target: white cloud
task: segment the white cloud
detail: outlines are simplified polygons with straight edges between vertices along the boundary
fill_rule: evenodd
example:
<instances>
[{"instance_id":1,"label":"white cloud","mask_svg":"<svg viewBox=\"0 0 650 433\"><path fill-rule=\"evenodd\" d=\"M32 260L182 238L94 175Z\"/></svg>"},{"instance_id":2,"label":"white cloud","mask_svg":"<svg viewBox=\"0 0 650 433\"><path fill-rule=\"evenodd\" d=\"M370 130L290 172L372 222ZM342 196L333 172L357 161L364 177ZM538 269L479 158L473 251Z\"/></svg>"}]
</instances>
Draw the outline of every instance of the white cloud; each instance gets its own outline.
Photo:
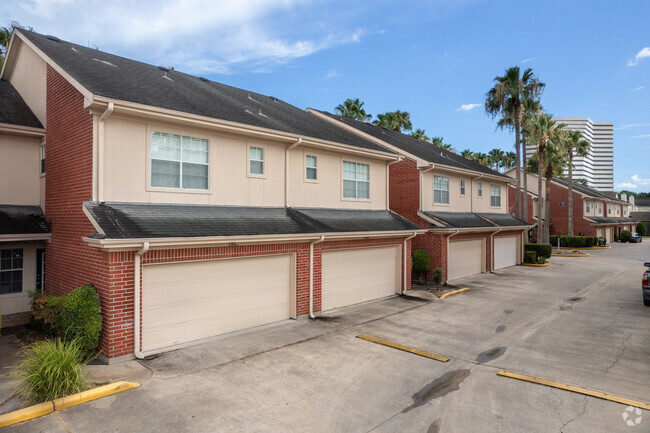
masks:
<instances>
[{"instance_id":1,"label":"white cloud","mask_svg":"<svg viewBox=\"0 0 650 433\"><path fill-rule=\"evenodd\" d=\"M644 135L631 136L628 138L633 138L637 139L642 138L649 138L650 136L650 134L642 134Z\"/></svg>"},{"instance_id":2,"label":"white cloud","mask_svg":"<svg viewBox=\"0 0 650 433\"><path fill-rule=\"evenodd\" d=\"M648 123L643 123L625 124L620 126L614 129L628 129L633 128L650 126L650 122L646 122Z\"/></svg>"},{"instance_id":3,"label":"white cloud","mask_svg":"<svg viewBox=\"0 0 650 433\"><path fill-rule=\"evenodd\" d=\"M632 183L642 186L646 186L650 185L650 178L640 178L637 174L633 174L630 179Z\"/></svg>"},{"instance_id":4,"label":"white cloud","mask_svg":"<svg viewBox=\"0 0 650 433\"><path fill-rule=\"evenodd\" d=\"M474 109L480 106L482 104L464 104L455 110L458 111L469 111Z\"/></svg>"},{"instance_id":5,"label":"white cloud","mask_svg":"<svg viewBox=\"0 0 650 433\"><path fill-rule=\"evenodd\" d=\"M328 80L334 78L340 77L342 75L335 69L330 69L330 70L324 77L325 80Z\"/></svg>"},{"instance_id":6,"label":"white cloud","mask_svg":"<svg viewBox=\"0 0 650 433\"><path fill-rule=\"evenodd\" d=\"M250 71L267 71L274 66L340 45L360 42L365 33L362 28L344 29L336 25L316 25L317 17L305 15L303 5L312 0L140 0L136 2L95 0L3 0L18 22L31 25L37 32L55 35L63 39L85 45L95 44L99 49L150 63L174 66L179 70L192 73L227 73L242 69Z\"/></svg>"},{"instance_id":7,"label":"white cloud","mask_svg":"<svg viewBox=\"0 0 650 433\"><path fill-rule=\"evenodd\" d=\"M639 51L635 56L634 58L628 61L628 66L634 66L638 64L641 59L645 58L650 57L650 47L645 47Z\"/></svg>"},{"instance_id":8,"label":"white cloud","mask_svg":"<svg viewBox=\"0 0 650 433\"><path fill-rule=\"evenodd\" d=\"M523 64L535 61L536 59L536 57L532 58L528 58L521 61L522 65Z\"/></svg>"},{"instance_id":9,"label":"white cloud","mask_svg":"<svg viewBox=\"0 0 650 433\"><path fill-rule=\"evenodd\" d=\"M623 182L616 185L616 188L619 189L636 189L639 187L636 184L627 182Z\"/></svg>"},{"instance_id":10,"label":"white cloud","mask_svg":"<svg viewBox=\"0 0 650 433\"><path fill-rule=\"evenodd\" d=\"M647 86L643 85L640 85L642 86L639 86L631 90L631 92L634 92L639 91L645 88Z\"/></svg>"}]
</instances>

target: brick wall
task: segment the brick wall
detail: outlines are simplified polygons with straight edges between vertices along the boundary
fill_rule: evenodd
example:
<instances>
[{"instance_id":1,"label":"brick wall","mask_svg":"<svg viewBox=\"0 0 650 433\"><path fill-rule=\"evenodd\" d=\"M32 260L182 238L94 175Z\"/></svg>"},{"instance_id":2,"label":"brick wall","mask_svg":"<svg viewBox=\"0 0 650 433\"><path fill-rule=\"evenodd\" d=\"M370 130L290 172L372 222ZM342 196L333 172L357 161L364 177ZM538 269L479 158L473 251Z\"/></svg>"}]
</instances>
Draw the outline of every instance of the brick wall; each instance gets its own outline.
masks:
<instances>
[{"instance_id":1,"label":"brick wall","mask_svg":"<svg viewBox=\"0 0 650 433\"><path fill-rule=\"evenodd\" d=\"M510 184L508 187L508 213L516 217L515 208L515 202L516 188ZM536 224L536 220L534 217L536 210L534 207L534 202L532 196L529 194L527 194L528 204L528 224ZM522 202L523 200L524 191L520 191ZM523 205L522 207L522 220L523 218Z\"/></svg>"},{"instance_id":2,"label":"brick wall","mask_svg":"<svg viewBox=\"0 0 650 433\"><path fill-rule=\"evenodd\" d=\"M550 231L550 235L568 235L568 189L551 182L551 187L550 222L551 220ZM576 236L581 233L585 236L596 236L596 228L588 221L584 219L584 203L582 195L573 191L573 231ZM560 206L560 203L565 203L565 206Z\"/></svg>"}]
</instances>

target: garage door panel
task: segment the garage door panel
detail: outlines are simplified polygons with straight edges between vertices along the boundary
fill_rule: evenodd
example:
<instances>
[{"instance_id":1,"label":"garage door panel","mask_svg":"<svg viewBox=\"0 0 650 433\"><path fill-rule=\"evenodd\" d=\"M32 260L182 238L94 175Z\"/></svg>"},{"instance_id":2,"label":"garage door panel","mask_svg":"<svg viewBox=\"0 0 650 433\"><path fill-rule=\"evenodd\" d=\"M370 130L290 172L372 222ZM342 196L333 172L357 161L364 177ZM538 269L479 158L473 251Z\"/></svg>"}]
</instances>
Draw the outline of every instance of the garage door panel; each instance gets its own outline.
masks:
<instances>
[{"instance_id":1,"label":"garage door panel","mask_svg":"<svg viewBox=\"0 0 650 433\"><path fill-rule=\"evenodd\" d=\"M150 351L195 340L288 319L290 315L292 277L291 268L291 255L278 255L237 259L175 263L143 266L143 297L142 316L143 336L142 343L144 351Z\"/></svg>"},{"instance_id":2,"label":"garage door panel","mask_svg":"<svg viewBox=\"0 0 650 433\"><path fill-rule=\"evenodd\" d=\"M481 273L483 268L483 243L482 239L473 239L469 240L450 241L449 245L448 262L448 280L453 280Z\"/></svg>"},{"instance_id":3,"label":"garage door panel","mask_svg":"<svg viewBox=\"0 0 650 433\"><path fill-rule=\"evenodd\" d=\"M494 251L495 257L494 261L495 269L500 269L511 266L515 266L517 263L517 254L518 236L503 236L503 237L494 237Z\"/></svg>"},{"instance_id":4,"label":"garage door panel","mask_svg":"<svg viewBox=\"0 0 650 433\"><path fill-rule=\"evenodd\" d=\"M400 248L396 246L346 250L325 251L322 255L322 310L329 310L385 297L395 294L399 287L400 281Z\"/></svg>"}]
</instances>

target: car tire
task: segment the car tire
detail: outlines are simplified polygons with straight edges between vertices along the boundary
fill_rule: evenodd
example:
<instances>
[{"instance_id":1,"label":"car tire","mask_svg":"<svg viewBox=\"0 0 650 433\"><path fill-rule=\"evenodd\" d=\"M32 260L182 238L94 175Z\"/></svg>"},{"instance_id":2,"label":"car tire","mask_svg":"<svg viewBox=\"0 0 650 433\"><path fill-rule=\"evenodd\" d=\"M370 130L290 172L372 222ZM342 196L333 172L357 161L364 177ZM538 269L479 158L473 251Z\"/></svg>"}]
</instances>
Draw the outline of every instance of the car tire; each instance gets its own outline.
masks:
<instances>
[{"instance_id":1,"label":"car tire","mask_svg":"<svg viewBox=\"0 0 650 433\"><path fill-rule=\"evenodd\" d=\"M650 306L650 300L646 299L643 300L645 306Z\"/></svg>"}]
</instances>

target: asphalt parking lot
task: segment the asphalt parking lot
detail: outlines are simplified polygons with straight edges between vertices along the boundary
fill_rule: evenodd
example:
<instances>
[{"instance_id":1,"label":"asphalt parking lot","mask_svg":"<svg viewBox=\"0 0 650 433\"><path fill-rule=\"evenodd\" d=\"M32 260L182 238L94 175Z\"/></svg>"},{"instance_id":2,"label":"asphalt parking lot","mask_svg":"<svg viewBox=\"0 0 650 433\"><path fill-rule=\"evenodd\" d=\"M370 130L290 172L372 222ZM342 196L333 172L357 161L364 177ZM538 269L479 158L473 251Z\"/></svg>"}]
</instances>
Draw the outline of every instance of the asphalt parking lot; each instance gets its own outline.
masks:
<instances>
[{"instance_id":1,"label":"asphalt parking lot","mask_svg":"<svg viewBox=\"0 0 650 433\"><path fill-rule=\"evenodd\" d=\"M443 300L395 298L344 309L317 321L301 320L164 354L143 364L152 372L140 387L7 428L8 432L222 431L291 432L295 431L336 432L611 432L650 431L650 411L624 418L625 405L496 375L500 369L579 386L648 403L650 399L650 308L643 306L640 284L644 261L650 260L650 241L638 244L615 245L609 250L590 251L590 258L553 257L551 268L514 267L462 281L472 291ZM355 338L361 333L451 358L445 363Z\"/></svg>"}]
</instances>

